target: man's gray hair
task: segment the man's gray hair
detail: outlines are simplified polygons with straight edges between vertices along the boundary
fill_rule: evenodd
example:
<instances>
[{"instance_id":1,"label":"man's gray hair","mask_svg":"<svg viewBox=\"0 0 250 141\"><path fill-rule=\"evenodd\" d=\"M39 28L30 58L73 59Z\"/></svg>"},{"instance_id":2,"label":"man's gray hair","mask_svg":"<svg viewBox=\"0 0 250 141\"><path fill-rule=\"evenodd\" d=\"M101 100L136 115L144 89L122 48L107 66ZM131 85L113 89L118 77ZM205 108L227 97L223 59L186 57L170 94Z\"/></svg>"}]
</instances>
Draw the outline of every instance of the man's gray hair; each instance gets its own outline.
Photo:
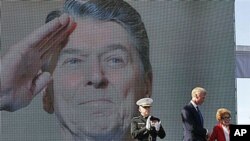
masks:
<instances>
[{"instance_id":1,"label":"man's gray hair","mask_svg":"<svg viewBox=\"0 0 250 141\"><path fill-rule=\"evenodd\" d=\"M49 13L46 19L46 23L63 14L63 13L67 13L74 16L79 17L90 17L98 20L105 21L112 21L116 22L126 29L125 30L131 35L131 38L138 53L142 62L145 73L151 72L152 70L149 57L149 41L145 27L143 22L142 22L140 14L130 5L126 2L122 0L90 0L86 1L82 0L66 0L64 4L64 6L63 10L51 11L53 12Z\"/></svg>"}]
</instances>

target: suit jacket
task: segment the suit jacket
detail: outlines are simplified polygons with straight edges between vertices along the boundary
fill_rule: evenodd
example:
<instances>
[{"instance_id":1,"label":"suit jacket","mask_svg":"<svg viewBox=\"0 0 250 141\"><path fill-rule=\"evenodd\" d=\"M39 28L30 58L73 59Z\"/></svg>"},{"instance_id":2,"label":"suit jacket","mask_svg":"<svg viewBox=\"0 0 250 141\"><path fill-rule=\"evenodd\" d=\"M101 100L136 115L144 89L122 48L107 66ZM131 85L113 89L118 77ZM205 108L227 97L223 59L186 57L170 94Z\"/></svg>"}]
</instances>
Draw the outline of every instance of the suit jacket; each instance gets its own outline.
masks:
<instances>
[{"instance_id":1,"label":"suit jacket","mask_svg":"<svg viewBox=\"0 0 250 141\"><path fill-rule=\"evenodd\" d=\"M212 133L209 139L209 141L216 141L214 140L221 141L226 141L225 134L224 136L224 131L222 125L218 124L215 126L214 127Z\"/></svg>"},{"instance_id":2,"label":"suit jacket","mask_svg":"<svg viewBox=\"0 0 250 141\"><path fill-rule=\"evenodd\" d=\"M190 103L184 106L181 113L182 120L184 132L183 141L206 141L206 137L207 131L203 126L201 123L199 114L198 112L191 102Z\"/></svg>"}]
</instances>

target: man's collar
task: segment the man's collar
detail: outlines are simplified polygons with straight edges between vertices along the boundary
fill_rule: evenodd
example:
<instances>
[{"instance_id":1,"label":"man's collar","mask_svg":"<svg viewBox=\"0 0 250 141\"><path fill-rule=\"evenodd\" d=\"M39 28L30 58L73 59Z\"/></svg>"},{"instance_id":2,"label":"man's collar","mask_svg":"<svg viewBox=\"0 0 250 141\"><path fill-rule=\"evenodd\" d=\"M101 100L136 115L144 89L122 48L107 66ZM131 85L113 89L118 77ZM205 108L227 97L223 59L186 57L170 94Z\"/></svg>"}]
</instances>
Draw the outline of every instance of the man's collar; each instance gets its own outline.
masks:
<instances>
[{"instance_id":1,"label":"man's collar","mask_svg":"<svg viewBox=\"0 0 250 141\"><path fill-rule=\"evenodd\" d=\"M146 119L150 116L145 117L141 115L140 115L142 118Z\"/></svg>"},{"instance_id":2,"label":"man's collar","mask_svg":"<svg viewBox=\"0 0 250 141\"><path fill-rule=\"evenodd\" d=\"M190 101L195 108L199 107L197 106L199 105L195 104L192 100Z\"/></svg>"}]
</instances>

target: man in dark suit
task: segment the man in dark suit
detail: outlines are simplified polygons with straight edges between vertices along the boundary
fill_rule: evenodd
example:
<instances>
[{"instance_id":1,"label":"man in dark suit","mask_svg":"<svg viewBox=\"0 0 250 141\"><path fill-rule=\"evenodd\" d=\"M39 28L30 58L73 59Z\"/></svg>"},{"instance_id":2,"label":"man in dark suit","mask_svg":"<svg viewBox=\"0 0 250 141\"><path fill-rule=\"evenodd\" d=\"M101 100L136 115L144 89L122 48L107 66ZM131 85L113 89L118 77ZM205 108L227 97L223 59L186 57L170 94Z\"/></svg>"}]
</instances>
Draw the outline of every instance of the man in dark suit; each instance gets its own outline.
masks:
<instances>
[{"instance_id":1,"label":"man in dark suit","mask_svg":"<svg viewBox=\"0 0 250 141\"><path fill-rule=\"evenodd\" d=\"M192 98L190 102L186 105L183 108L181 112L182 121L183 125L184 133L183 141L206 141L207 139L208 134L208 130L203 127L204 120L202 115L200 111L199 110L198 105L201 105L204 101L206 97L207 92L204 88L200 87L197 87L193 89L191 94Z\"/></svg>"}]
</instances>

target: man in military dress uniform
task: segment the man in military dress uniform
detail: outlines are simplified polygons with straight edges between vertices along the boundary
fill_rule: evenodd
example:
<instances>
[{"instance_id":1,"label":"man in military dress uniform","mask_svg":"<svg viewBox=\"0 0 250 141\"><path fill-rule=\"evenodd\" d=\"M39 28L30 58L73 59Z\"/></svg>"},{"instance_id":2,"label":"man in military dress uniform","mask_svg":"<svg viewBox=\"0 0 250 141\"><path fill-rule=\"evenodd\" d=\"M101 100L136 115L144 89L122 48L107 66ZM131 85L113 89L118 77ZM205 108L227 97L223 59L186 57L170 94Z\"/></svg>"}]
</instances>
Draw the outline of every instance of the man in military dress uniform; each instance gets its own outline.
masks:
<instances>
[{"instance_id":1,"label":"man in military dress uniform","mask_svg":"<svg viewBox=\"0 0 250 141\"><path fill-rule=\"evenodd\" d=\"M157 136L161 138L161 139L165 137L165 132L161 124L161 122L159 118L154 117L150 115L150 108L153 102L153 99L149 98L143 98L139 100L136 103L139 107L140 116L136 117L133 118L131 122L131 132L132 138L136 139L139 141L156 141Z\"/></svg>"}]
</instances>

